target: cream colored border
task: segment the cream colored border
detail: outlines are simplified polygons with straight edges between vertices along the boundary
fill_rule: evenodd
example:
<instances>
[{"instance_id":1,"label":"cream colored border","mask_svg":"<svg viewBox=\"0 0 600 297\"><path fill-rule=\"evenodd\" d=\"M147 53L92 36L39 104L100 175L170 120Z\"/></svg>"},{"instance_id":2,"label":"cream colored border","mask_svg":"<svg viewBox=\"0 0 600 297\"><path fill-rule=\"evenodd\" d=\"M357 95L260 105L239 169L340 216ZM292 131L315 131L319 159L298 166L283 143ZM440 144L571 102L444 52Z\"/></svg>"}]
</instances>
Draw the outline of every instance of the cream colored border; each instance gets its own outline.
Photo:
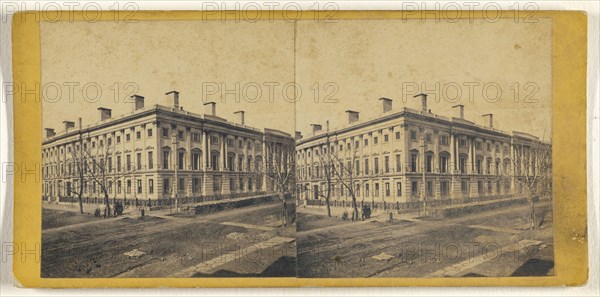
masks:
<instances>
[{"instance_id":1,"label":"cream colored border","mask_svg":"<svg viewBox=\"0 0 600 297\"><path fill-rule=\"evenodd\" d=\"M426 278L326 279L278 278L234 278L178 279L169 278L143 279L40 279L40 263L31 257L29 261L20 261L21 255L16 254L14 261L14 275L23 286L30 287L74 288L81 287L259 287L308 286L547 286L584 284L588 275L587 247L586 168L586 108L587 18L583 12L539 11L535 17L548 17L553 19L553 157L555 257L555 275L546 277ZM19 87L14 96L14 161L24 169L31 169L41 162L41 104L31 93L25 97ZM13 21L13 70L15 84L31 86L40 82L40 51L39 24L34 11L25 18L20 14L15 15ZM41 242L41 186L33 174L15 178L14 242L32 247ZM219 18L214 14L206 15L201 12L184 11L170 12L146 11L136 13L136 20L194 20ZM342 11L335 14L336 19L369 18L387 19L416 17L400 11ZM81 13L63 13L65 19L73 16L75 20L83 20ZM315 12L303 11L301 19L315 19ZM276 11L264 17L284 18L286 12ZM115 16L105 11L102 15L103 20L114 21ZM513 11L502 17L514 18ZM473 12L474 17L481 17L481 12Z\"/></svg>"}]
</instances>

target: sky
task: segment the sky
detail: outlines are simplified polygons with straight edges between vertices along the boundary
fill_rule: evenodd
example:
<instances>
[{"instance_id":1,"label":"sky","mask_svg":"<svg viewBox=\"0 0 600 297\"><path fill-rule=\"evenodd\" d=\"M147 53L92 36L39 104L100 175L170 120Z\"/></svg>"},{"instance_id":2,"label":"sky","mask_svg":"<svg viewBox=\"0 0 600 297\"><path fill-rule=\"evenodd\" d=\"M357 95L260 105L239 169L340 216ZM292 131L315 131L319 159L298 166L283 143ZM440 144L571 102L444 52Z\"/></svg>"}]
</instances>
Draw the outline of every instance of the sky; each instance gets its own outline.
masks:
<instances>
[{"instance_id":1,"label":"sky","mask_svg":"<svg viewBox=\"0 0 600 297\"><path fill-rule=\"evenodd\" d=\"M361 120L377 117L381 112L379 97L392 98L395 111L404 106L419 109L421 104L411 96L422 91L429 94L428 108L434 113L448 116L457 115L451 106L465 104L465 118L483 125L482 114L494 113L494 127L507 131L517 130L548 139L551 131L551 21L539 18L537 23L514 22L511 18L493 22L463 20L456 23L412 20L340 20L332 23L300 21L296 24L284 21L234 22L210 21L144 21L133 23L97 22L71 22L41 23L43 91L47 98L43 102L43 126L62 130L62 121L82 117L84 124L93 124L99 120L98 107L113 108L113 116L130 112L134 104L125 99L134 93L146 96L146 106L156 104L171 105L172 101L165 93L172 90L180 91L180 105L190 112L205 113L203 102L217 101L217 115L235 121L233 111L246 110L246 124L259 128L274 128L290 133L297 131L307 134L312 123L324 124L328 119L332 127L344 125L347 119L344 110L359 110ZM60 95L55 89L60 86Z\"/></svg>"}]
</instances>

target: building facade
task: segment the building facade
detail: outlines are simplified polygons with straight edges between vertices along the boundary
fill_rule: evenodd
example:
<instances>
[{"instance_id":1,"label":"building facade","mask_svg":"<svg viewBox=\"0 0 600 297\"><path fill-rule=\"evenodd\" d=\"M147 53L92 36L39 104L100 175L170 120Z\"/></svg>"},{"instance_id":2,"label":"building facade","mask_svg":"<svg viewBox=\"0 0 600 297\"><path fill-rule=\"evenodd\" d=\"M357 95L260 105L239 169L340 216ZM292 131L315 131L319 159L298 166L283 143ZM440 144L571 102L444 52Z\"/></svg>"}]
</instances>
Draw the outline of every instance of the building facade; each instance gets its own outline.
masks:
<instances>
[{"instance_id":1,"label":"building facade","mask_svg":"<svg viewBox=\"0 0 600 297\"><path fill-rule=\"evenodd\" d=\"M209 114L197 114L186 111L179 105L179 92L173 91L166 94L173 96L173 106L155 105L149 108L144 106L144 97L135 95L135 110L129 114L113 118L111 109L99 108L100 114L99 121L92 125L85 127L72 121L64 121L64 131L56 133L50 128L45 129L42 152L43 199L51 201L75 201L80 188L85 199L102 199L107 193L110 199L121 200L164 201L175 198L197 198L214 199L250 196L275 191L276 184L265 171L267 167L264 161L268 156L270 147L294 147L293 138L287 133L272 129L261 130L245 125L243 111L236 112L238 122L231 122L216 115L216 104L212 102L204 104L210 109Z\"/></svg>"},{"instance_id":2,"label":"building facade","mask_svg":"<svg viewBox=\"0 0 600 297\"><path fill-rule=\"evenodd\" d=\"M345 126L335 129L324 128L319 124L312 125L312 134L306 137L296 134L296 146L298 194L302 199L323 199L329 185L332 200L347 201L354 195L357 201L399 203L420 201L482 197L506 197L524 192L524 184L531 176L540 160L531 148L551 150L551 146L533 135L517 132L508 133L493 127L493 114L484 115L489 121L489 126L478 125L464 118L464 106L457 105L458 116L450 118L434 114L427 107L427 94L415 95L421 100L422 110L403 108L398 111L392 111L392 99L380 98L381 115L372 120L360 121L358 112L347 110L348 121ZM544 177L548 177L550 172L544 172Z\"/></svg>"}]
</instances>

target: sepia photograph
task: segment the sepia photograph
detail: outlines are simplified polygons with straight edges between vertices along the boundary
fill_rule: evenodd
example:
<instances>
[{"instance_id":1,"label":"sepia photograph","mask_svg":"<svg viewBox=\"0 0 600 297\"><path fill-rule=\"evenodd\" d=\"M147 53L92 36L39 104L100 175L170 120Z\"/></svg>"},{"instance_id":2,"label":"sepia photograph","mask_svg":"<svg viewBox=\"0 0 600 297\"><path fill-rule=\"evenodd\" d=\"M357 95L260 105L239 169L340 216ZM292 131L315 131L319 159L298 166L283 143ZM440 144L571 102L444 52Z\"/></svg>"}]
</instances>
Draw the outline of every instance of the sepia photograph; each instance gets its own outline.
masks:
<instances>
[{"instance_id":1,"label":"sepia photograph","mask_svg":"<svg viewBox=\"0 0 600 297\"><path fill-rule=\"evenodd\" d=\"M482 19L447 22L373 18L323 22L312 20L262 20L253 23L217 20L142 21L133 23L97 22L41 22L41 77L45 99L42 103L42 278L199 278L209 277L391 278L554 276L552 165L552 21L542 17L531 23L519 23L507 18L492 22Z\"/></svg>"},{"instance_id":2,"label":"sepia photograph","mask_svg":"<svg viewBox=\"0 0 600 297\"><path fill-rule=\"evenodd\" d=\"M333 24L297 23L296 78L300 85L327 81L332 82L330 101L304 101L297 105L296 128L302 135L296 139L298 278L392 277L480 277L545 276L554 274L552 186L551 25L550 19L539 19L534 23L518 23L508 18L491 23L485 19L463 20L454 23L413 20L341 20Z\"/></svg>"},{"instance_id":3,"label":"sepia photograph","mask_svg":"<svg viewBox=\"0 0 600 297\"><path fill-rule=\"evenodd\" d=\"M41 24L41 46L42 80L49 98L42 105L43 140L42 145L42 245L41 276L47 278L226 277L291 277L296 275L294 173L294 105L282 100L269 99L257 85L283 86L293 81L293 24L284 22L234 23L191 21L163 21L125 24L110 22L62 22ZM263 43L265 38L271 38L278 43ZM59 93L66 85L73 91Z\"/></svg>"}]
</instances>

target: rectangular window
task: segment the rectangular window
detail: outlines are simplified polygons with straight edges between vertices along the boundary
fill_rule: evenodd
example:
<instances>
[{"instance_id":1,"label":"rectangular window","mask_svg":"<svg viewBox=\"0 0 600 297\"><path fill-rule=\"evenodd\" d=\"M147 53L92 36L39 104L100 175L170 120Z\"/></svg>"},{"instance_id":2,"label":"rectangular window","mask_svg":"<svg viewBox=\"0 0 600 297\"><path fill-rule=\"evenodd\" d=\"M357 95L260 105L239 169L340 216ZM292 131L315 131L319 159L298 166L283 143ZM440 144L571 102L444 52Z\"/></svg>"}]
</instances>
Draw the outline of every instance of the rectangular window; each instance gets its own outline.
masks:
<instances>
[{"instance_id":1,"label":"rectangular window","mask_svg":"<svg viewBox=\"0 0 600 297\"><path fill-rule=\"evenodd\" d=\"M131 155L127 154L129 155L126 155L126 167L127 171L130 171L131 169Z\"/></svg>"},{"instance_id":2,"label":"rectangular window","mask_svg":"<svg viewBox=\"0 0 600 297\"><path fill-rule=\"evenodd\" d=\"M126 134L126 140L128 143L131 139L131 135L130 134Z\"/></svg>"},{"instance_id":3,"label":"rectangular window","mask_svg":"<svg viewBox=\"0 0 600 297\"><path fill-rule=\"evenodd\" d=\"M466 168L467 168L466 164L467 162L467 158L464 156L460 156L459 159L459 169L462 174L466 173Z\"/></svg>"},{"instance_id":4,"label":"rectangular window","mask_svg":"<svg viewBox=\"0 0 600 297\"><path fill-rule=\"evenodd\" d=\"M122 183L119 179L117 182L117 194L121 194L122 190Z\"/></svg>"},{"instance_id":5,"label":"rectangular window","mask_svg":"<svg viewBox=\"0 0 600 297\"><path fill-rule=\"evenodd\" d=\"M142 155L141 153L137 153L136 158L137 158L136 163L137 161L137 169L140 170L142 169Z\"/></svg>"},{"instance_id":6,"label":"rectangular window","mask_svg":"<svg viewBox=\"0 0 600 297\"><path fill-rule=\"evenodd\" d=\"M365 174L368 175L370 174L369 169L369 159L365 159L364 162L364 166Z\"/></svg>"},{"instance_id":7,"label":"rectangular window","mask_svg":"<svg viewBox=\"0 0 600 297\"><path fill-rule=\"evenodd\" d=\"M482 159L477 159L476 162L476 171L478 174L482 174Z\"/></svg>"},{"instance_id":8,"label":"rectangular window","mask_svg":"<svg viewBox=\"0 0 600 297\"><path fill-rule=\"evenodd\" d=\"M184 131L178 131L178 139L180 140L184 140Z\"/></svg>"},{"instance_id":9,"label":"rectangular window","mask_svg":"<svg viewBox=\"0 0 600 297\"><path fill-rule=\"evenodd\" d=\"M370 184L365 184L365 197L369 197L370 193Z\"/></svg>"},{"instance_id":10,"label":"rectangular window","mask_svg":"<svg viewBox=\"0 0 600 297\"><path fill-rule=\"evenodd\" d=\"M137 131L136 134L136 139L139 139L137 140L141 139L141 131Z\"/></svg>"},{"instance_id":11,"label":"rectangular window","mask_svg":"<svg viewBox=\"0 0 600 297\"><path fill-rule=\"evenodd\" d=\"M419 194L418 187L418 182L416 181L412 181L411 184L411 195L413 196L417 196Z\"/></svg>"},{"instance_id":12,"label":"rectangular window","mask_svg":"<svg viewBox=\"0 0 600 297\"><path fill-rule=\"evenodd\" d=\"M400 154L396 154L398 155L395 155L396 171L397 172L401 172L401 158Z\"/></svg>"},{"instance_id":13,"label":"rectangular window","mask_svg":"<svg viewBox=\"0 0 600 297\"><path fill-rule=\"evenodd\" d=\"M427 192L426 192L428 196L432 196L433 194L433 182L429 181L427 183Z\"/></svg>"},{"instance_id":14,"label":"rectangular window","mask_svg":"<svg viewBox=\"0 0 600 297\"><path fill-rule=\"evenodd\" d=\"M196 193L200 191L200 179L198 178L193 178L192 183L192 189L194 193Z\"/></svg>"},{"instance_id":15,"label":"rectangular window","mask_svg":"<svg viewBox=\"0 0 600 297\"><path fill-rule=\"evenodd\" d=\"M142 181L140 180L135 181L137 182L137 193L140 194L142 193Z\"/></svg>"},{"instance_id":16,"label":"rectangular window","mask_svg":"<svg viewBox=\"0 0 600 297\"><path fill-rule=\"evenodd\" d=\"M411 165L410 163L411 168L411 172L417 172L417 157L418 157L417 153L411 153Z\"/></svg>"},{"instance_id":17,"label":"rectangular window","mask_svg":"<svg viewBox=\"0 0 600 297\"><path fill-rule=\"evenodd\" d=\"M120 136L116 136L116 143L119 144L121 143L121 137Z\"/></svg>"},{"instance_id":18,"label":"rectangular window","mask_svg":"<svg viewBox=\"0 0 600 297\"><path fill-rule=\"evenodd\" d=\"M200 168L200 154L198 153L193 153L192 156L192 162L193 170L199 170Z\"/></svg>"},{"instance_id":19,"label":"rectangular window","mask_svg":"<svg viewBox=\"0 0 600 297\"><path fill-rule=\"evenodd\" d=\"M178 168L179 170L183 170L184 168L184 152L178 152Z\"/></svg>"},{"instance_id":20,"label":"rectangular window","mask_svg":"<svg viewBox=\"0 0 600 297\"><path fill-rule=\"evenodd\" d=\"M148 182L148 193L153 193L154 191L153 179L149 179Z\"/></svg>"},{"instance_id":21,"label":"rectangular window","mask_svg":"<svg viewBox=\"0 0 600 297\"><path fill-rule=\"evenodd\" d=\"M148 152L148 167L149 169L153 169L153 152L149 151L151 152Z\"/></svg>"},{"instance_id":22,"label":"rectangular window","mask_svg":"<svg viewBox=\"0 0 600 297\"><path fill-rule=\"evenodd\" d=\"M378 137L376 136L373 138L374 142L373 140L374 144L378 144Z\"/></svg>"},{"instance_id":23,"label":"rectangular window","mask_svg":"<svg viewBox=\"0 0 600 297\"><path fill-rule=\"evenodd\" d=\"M376 156L374 159L374 173L377 174L379 173L379 164L378 160L379 160Z\"/></svg>"},{"instance_id":24,"label":"rectangular window","mask_svg":"<svg viewBox=\"0 0 600 297\"><path fill-rule=\"evenodd\" d=\"M402 195L402 186L401 182L396 182L396 188L397 192L396 196L399 197L403 196Z\"/></svg>"},{"instance_id":25,"label":"rectangular window","mask_svg":"<svg viewBox=\"0 0 600 297\"><path fill-rule=\"evenodd\" d=\"M217 153L213 153L211 156L211 163L213 170L219 170L219 155Z\"/></svg>"},{"instance_id":26,"label":"rectangular window","mask_svg":"<svg viewBox=\"0 0 600 297\"><path fill-rule=\"evenodd\" d=\"M167 177L167 179L163 179L163 193L165 194L169 194L171 192L170 185L170 181Z\"/></svg>"},{"instance_id":27,"label":"rectangular window","mask_svg":"<svg viewBox=\"0 0 600 297\"><path fill-rule=\"evenodd\" d=\"M364 146L368 146L368 139L364 139Z\"/></svg>"},{"instance_id":28,"label":"rectangular window","mask_svg":"<svg viewBox=\"0 0 600 297\"><path fill-rule=\"evenodd\" d=\"M151 129L147 129L147 137L152 137L153 135L153 129L149 128Z\"/></svg>"},{"instance_id":29,"label":"rectangular window","mask_svg":"<svg viewBox=\"0 0 600 297\"><path fill-rule=\"evenodd\" d=\"M126 193L129 194L131 193L131 189L132 183L131 185L131 180L127 180L126 183Z\"/></svg>"},{"instance_id":30,"label":"rectangular window","mask_svg":"<svg viewBox=\"0 0 600 297\"><path fill-rule=\"evenodd\" d=\"M388 142L389 140L389 135L385 134L384 137L384 142Z\"/></svg>"},{"instance_id":31,"label":"rectangular window","mask_svg":"<svg viewBox=\"0 0 600 297\"><path fill-rule=\"evenodd\" d=\"M165 127L163 128L162 129L162 136L165 137L169 137L169 129Z\"/></svg>"},{"instance_id":32,"label":"rectangular window","mask_svg":"<svg viewBox=\"0 0 600 297\"><path fill-rule=\"evenodd\" d=\"M387 182L385 184L385 196L388 197L390 196L390 184L391 183Z\"/></svg>"},{"instance_id":33,"label":"rectangular window","mask_svg":"<svg viewBox=\"0 0 600 297\"><path fill-rule=\"evenodd\" d=\"M213 191L216 193L220 193L221 191L221 176L214 176L213 179Z\"/></svg>"},{"instance_id":34,"label":"rectangular window","mask_svg":"<svg viewBox=\"0 0 600 297\"><path fill-rule=\"evenodd\" d=\"M462 194L467 195L469 192L469 182L468 180L465 180L461 181L461 190Z\"/></svg>"},{"instance_id":35,"label":"rectangular window","mask_svg":"<svg viewBox=\"0 0 600 297\"><path fill-rule=\"evenodd\" d=\"M185 189L185 179L183 178L179 178L178 185L178 192L183 192Z\"/></svg>"},{"instance_id":36,"label":"rectangular window","mask_svg":"<svg viewBox=\"0 0 600 297\"><path fill-rule=\"evenodd\" d=\"M108 157L107 159L108 167L108 171L110 174L113 170L112 157ZM71 170L71 166L69 167ZM69 164L71 165L73 164Z\"/></svg>"},{"instance_id":37,"label":"rectangular window","mask_svg":"<svg viewBox=\"0 0 600 297\"><path fill-rule=\"evenodd\" d=\"M440 158L440 173L447 173L448 163L448 157L445 155L441 155Z\"/></svg>"},{"instance_id":38,"label":"rectangular window","mask_svg":"<svg viewBox=\"0 0 600 297\"><path fill-rule=\"evenodd\" d=\"M466 147L467 145L467 140L465 138L461 138L460 140L459 138L459 146L462 147Z\"/></svg>"},{"instance_id":39,"label":"rectangular window","mask_svg":"<svg viewBox=\"0 0 600 297\"><path fill-rule=\"evenodd\" d=\"M417 139L417 135L416 131L410 131L410 137L411 141L416 141Z\"/></svg>"},{"instance_id":40,"label":"rectangular window","mask_svg":"<svg viewBox=\"0 0 600 297\"><path fill-rule=\"evenodd\" d=\"M448 136L443 135L441 136L440 137L440 144L443 145L448 145Z\"/></svg>"},{"instance_id":41,"label":"rectangular window","mask_svg":"<svg viewBox=\"0 0 600 297\"><path fill-rule=\"evenodd\" d=\"M163 169L169 169L169 155L170 157L169 151L163 151Z\"/></svg>"},{"instance_id":42,"label":"rectangular window","mask_svg":"<svg viewBox=\"0 0 600 297\"><path fill-rule=\"evenodd\" d=\"M200 142L200 134L195 132L196 133L192 133L192 141L195 142Z\"/></svg>"},{"instance_id":43,"label":"rectangular window","mask_svg":"<svg viewBox=\"0 0 600 297\"><path fill-rule=\"evenodd\" d=\"M384 159L384 167L385 173L389 173L390 172L389 161L389 156L385 156Z\"/></svg>"},{"instance_id":44,"label":"rectangular window","mask_svg":"<svg viewBox=\"0 0 600 297\"><path fill-rule=\"evenodd\" d=\"M425 169L427 172L431 172L433 169L433 155L429 154L425 155Z\"/></svg>"},{"instance_id":45,"label":"rectangular window","mask_svg":"<svg viewBox=\"0 0 600 297\"><path fill-rule=\"evenodd\" d=\"M375 197L379 197L379 183L374 183L374 195Z\"/></svg>"},{"instance_id":46,"label":"rectangular window","mask_svg":"<svg viewBox=\"0 0 600 297\"><path fill-rule=\"evenodd\" d=\"M395 132L395 139L398 140L400 139L400 132Z\"/></svg>"},{"instance_id":47,"label":"rectangular window","mask_svg":"<svg viewBox=\"0 0 600 297\"><path fill-rule=\"evenodd\" d=\"M440 184L440 188L441 196L444 197L448 196L449 192L449 182L447 181L441 181Z\"/></svg>"},{"instance_id":48,"label":"rectangular window","mask_svg":"<svg viewBox=\"0 0 600 297\"><path fill-rule=\"evenodd\" d=\"M475 143L475 147L477 150L481 150L482 148L482 142L478 141L476 142Z\"/></svg>"}]
</instances>

